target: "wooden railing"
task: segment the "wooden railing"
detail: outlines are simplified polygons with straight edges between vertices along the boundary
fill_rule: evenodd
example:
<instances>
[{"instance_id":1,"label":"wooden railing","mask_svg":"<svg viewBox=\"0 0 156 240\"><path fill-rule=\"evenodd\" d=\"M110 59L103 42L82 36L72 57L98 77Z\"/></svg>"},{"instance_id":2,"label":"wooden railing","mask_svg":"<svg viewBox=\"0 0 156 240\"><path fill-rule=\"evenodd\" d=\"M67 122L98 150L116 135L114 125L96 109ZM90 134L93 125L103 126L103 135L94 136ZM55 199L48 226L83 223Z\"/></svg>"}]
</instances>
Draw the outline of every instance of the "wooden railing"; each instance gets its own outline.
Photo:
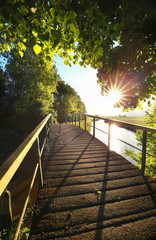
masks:
<instances>
[{"instance_id":1,"label":"wooden railing","mask_svg":"<svg viewBox=\"0 0 156 240\"><path fill-rule=\"evenodd\" d=\"M41 158L43 151L46 146L47 140L49 135L49 131L52 123L52 116L53 115L49 114L43 120L34 130L23 142L16 150L4 163L0 168L0 197L2 198L1 211L1 222L3 222L3 218L7 216L8 220L8 224L12 222L11 196L10 198L11 193L7 190L7 186L22 163L27 154L32 147L35 153L36 159L32 159L32 161L36 161L36 165L34 171L31 183L26 197L22 212L21 213L17 228L14 236L14 240L16 240L18 237L20 230L20 229L25 212L29 199L30 195L35 179L38 173L39 179L39 183L40 187L43 187L43 180L42 173ZM40 137L42 133L42 142L41 144ZM3 226L3 228L7 227L9 226Z\"/></svg>"},{"instance_id":2,"label":"wooden railing","mask_svg":"<svg viewBox=\"0 0 156 240\"><path fill-rule=\"evenodd\" d=\"M78 121L78 125L80 128L81 122L82 119L84 122L84 128L86 131L87 121L86 122L87 117L88 117L92 119L92 123L91 127L93 127L93 135L95 138L95 130L98 130L106 134L108 134L108 148L110 151L110 145L111 129L111 125L114 124L119 127L122 128L124 128L128 130L134 131L138 130L138 129L143 131L142 145L142 149L137 148L137 147L126 142L118 138L118 140L140 151L142 151L141 166L141 171L143 175L144 175L146 160L146 154L147 154L155 158L156 158L156 156L151 155L151 154L146 151L147 136L147 132L149 132L156 133L156 129L139 125L129 123L117 120L105 118L103 117L90 115L84 114L72 114L67 117L67 122L71 122L71 123L76 125ZM96 128L96 120L104 120L105 123L108 123L108 133L100 129Z\"/></svg>"}]
</instances>

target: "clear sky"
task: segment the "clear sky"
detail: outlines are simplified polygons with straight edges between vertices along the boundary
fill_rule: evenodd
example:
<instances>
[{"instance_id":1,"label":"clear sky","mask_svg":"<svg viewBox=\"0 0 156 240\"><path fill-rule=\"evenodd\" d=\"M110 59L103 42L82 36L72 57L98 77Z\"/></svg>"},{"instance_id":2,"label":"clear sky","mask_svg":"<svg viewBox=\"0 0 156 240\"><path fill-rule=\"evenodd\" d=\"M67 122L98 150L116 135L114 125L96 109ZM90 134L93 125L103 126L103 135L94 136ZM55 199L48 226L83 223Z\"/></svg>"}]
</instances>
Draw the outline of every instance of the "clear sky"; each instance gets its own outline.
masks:
<instances>
[{"instance_id":1,"label":"clear sky","mask_svg":"<svg viewBox=\"0 0 156 240\"><path fill-rule=\"evenodd\" d=\"M58 70L58 74L60 75L61 79L65 81L67 83L73 88L74 88L85 104L87 111L88 114L95 115L97 114L101 116L123 115L125 114L128 116L139 116L144 115L145 111L136 110L132 112L132 111L128 113L124 113L121 108L114 108L113 103L110 98L107 98L101 95L101 91L100 87L97 82L97 71L87 65L87 69L83 68L85 67L80 67L78 64L76 65L73 64L72 67L64 65L63 60L59 57L55 57L56 62L56 66ZM147 107L145 107L145 110L147 110Z\"/></svg>"}]
</instances>

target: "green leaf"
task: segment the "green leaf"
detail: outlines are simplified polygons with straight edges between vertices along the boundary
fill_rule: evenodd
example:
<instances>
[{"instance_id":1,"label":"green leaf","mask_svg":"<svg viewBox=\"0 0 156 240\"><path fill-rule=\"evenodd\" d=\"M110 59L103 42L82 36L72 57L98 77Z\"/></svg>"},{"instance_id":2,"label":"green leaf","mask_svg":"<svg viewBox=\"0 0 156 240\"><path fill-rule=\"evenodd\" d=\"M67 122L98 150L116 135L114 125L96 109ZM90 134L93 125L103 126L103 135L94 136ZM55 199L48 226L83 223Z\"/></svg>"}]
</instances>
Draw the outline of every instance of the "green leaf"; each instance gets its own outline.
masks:
<instances>
[{"instance_id":1,"label":"green leaf","mask_svg":"<svg viewBox=\"0 0 156 240\"><path fill-rule=\"evenodd\" d=\"M38 34L33 28L32 33L36 38L38 35Z\"/></svg>"},{"instance_id":2,"label":"green leaf","mask_svg":"<svg viewBox=\"0 0 156 240\"><path fill-rule=\"evenodd\" d=\"M70 25L70 30L75 33L77 30L74 24L72 22Z\"/></svg>"},{"instance_id":3,"label":"green leaf","mask_svg":"<svg viewBox=\"0 0 156 240\"><path fill-rule=\"evenodd\" d=\"M53 8L51 8L50 11L52 17L55 18L55 9Z\"/></svg>"},{"instance_id":4,"label":"green leaf","mask_svg":"<svg viewBox=\"0 0 156 240\"><path fill-rule=\"evenodd\" d=\"M25 51L26 50L26 46L21 42L18 42L18 47L19 45L20 49Z\"/></svg>"},{"instance_id":5,"label":"green leaf","mask_svg":"<svg viewBox=\"0 0 156 240\"><path fill-rule=\"evenodd\" d=\"M5 32L3 36L4 40L8 39L7 38L7 36Z\"/></svg>"},{"instance_id":6,"label":"green leaf","mask_svg":"<svg viewBox=\"0 0 156 240\"><path fill-rule=\"evenodd\" d=\"M46 21L44 19L43 21L43 27L44 29L47 25Z\"/></svg>"},{"instance_id":7,"label":"green leaf","mask_svg":"<svg viewBox=\"0 0 156 240\"><path fill-rule=\"evenodd\" d=\"M63 19L61 15L57 15L56 18L56 19L58 23L62 23L63 21Z\"/></svg>"},{"instance_id":8,"label":"green leaf","mask_svg":"<svg viewBox=\"0 0 156 240\"><path fill-rule=\"evenodd\" d=\"M64 59L64 64L67 65L68 65L69 61L67 58L65 61Z\"/></svg>"},{"instance_id":9,"label":"green leaf","mask_svg":"<svg viewBox=\"0 0 156 240\"><path fill-rule=\"evenodd\" d=\"M81 66L83 66L83 61L80 61L79 64Z\"/></svg>"},{"instance_id":10,"label":"green leaf","mask_svg":"<svg viewBox=\"0 0 156 240\"><path fill-rule=\"evenodd\" d=\"M25 54L21 51L19 51L19 54L22 58L24 55Z\"/></svg>"},{"instance_id":11,"label":"green leaf","mask_svg":"<svg viewBox=\"0 0 156 240\"><path fill-rule=\"evenodd\" d=\"M69 18L73 20L74 19L75 19L77 15L74 11L70 10L72 11L69 11Z\"/></svg>"},{"instance_id":12,"label":"green leaf","mask_svg":"<svg viewBox=\"0 0 156 240\"><path fill-rule=\"evenodd\" d=\"M112 28L114 31L118 31L119 29L119 24L115 23Z\"/></svg>"},{"instance_id":13,"label":"green leaf","mask_svg":"<svg viewBox=\"0 0 156 240\"><path fill-rule=\"evenodd\" d=\"M59 57L62 57L62 51L59 51L58 54Z\"/></svg>"},{"instance_id":14,"label":"green leaf","mask_svg":"<svg viewBox=\"0 0 156 240\"><path fill-rule=\"evenodd\" d=\"M51 61L51 57L50 56L46 56L46 60L49 61Z\"/></svg>"},{"instance_id":15,"label":"green leaf","mask_svg":"<svg viewBox=\"0 0 156 240\"><path fill-rule=\"evenodd\" d=\"M33 47L34 52L37 54L39 54L41 51L41 46L37 44L36 43Z\"/></svg>"},{"instance_id":16,"label":"green leaf","mask_svg":"<svg viewBox=\"0 0 156 240\"><path fill-rule=\"evenodd\" d=\"M73 60L73 55L71 54L67 57L69 57L69 60Z\"/></svg>"},{"instance_id":17,"label":"green leaf","mask_svg":"<svg viewBox=\"0 0 156 240\"><path fill-rule=\"evenodd\" d=\"M96 65L98 69L99 69L103 67L103 63L102 62L98 62Z\"/></svg>"},{"instance_id":18,"label":"green leaf","mask_svg":"<svg viewBox=\"0 0 156 240\"><path fill-rule=\"evenodd\" d=\"M110 40L113 40L111 41L115 40L114 34L111 34L110 36Z\"/></svg>"},{"instance_id":19,"label":"green leaf","mask_svg":"<svg viewBox=\"0 0 156 240\"><path fill-rule=\"evenodd\" d=\"M29 14L28 13L28 9L24 6L21 6L19 10L19 13L24 16L25 15Z\"/></svg>"}]
</instances>

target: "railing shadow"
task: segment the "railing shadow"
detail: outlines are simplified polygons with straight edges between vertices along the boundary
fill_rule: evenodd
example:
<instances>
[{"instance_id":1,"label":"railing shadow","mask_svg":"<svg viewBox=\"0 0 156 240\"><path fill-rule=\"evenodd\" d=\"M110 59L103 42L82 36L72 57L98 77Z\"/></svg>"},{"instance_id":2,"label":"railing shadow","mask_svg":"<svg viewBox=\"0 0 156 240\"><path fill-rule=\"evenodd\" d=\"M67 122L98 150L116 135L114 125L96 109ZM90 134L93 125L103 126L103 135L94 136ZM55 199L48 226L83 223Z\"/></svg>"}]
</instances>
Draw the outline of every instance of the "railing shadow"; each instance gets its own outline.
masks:
<instances>
[{"instance_id":1,"label":"railing shadow","mask_svg":"<svg viewBox=\"0 0 156 240\"><path fill-rule=\"evenodd\" d=\"M149 192L149 196L150 195L154 205L156 208L156 195L152 193L154 193L154 192L150 183L148 180L147 176L143 176L146 186Z\"/></svg>"},{"instance_id":2,"label":"railing shadow","mask_svg":"<svg viewBox=\"0 0 156 240\"><path fill-rule=\"evenodd\" d=\"M61 182L60 181L59 186L56 187L56 189L51 196L51 199L49 200L51 204L53 201L52 197L53 198L58 196L57 195L60 190L62 186L64 186L68 178L69 177L70 177L71 172L75 169L75 165L76 166L83 155L92 142L94 138L94 137L91 136L91 138L85 146L84 148L76 159L74 163L73 163L71 167L63 178ZM61 150L67 145L71 142L72 142L78 138L82 135L83 135L85 131L84 131L80 133L73 138L68 143L64 145L62 149L58 150L60 151ZM48 166L46 166L45 170L45 172L47 168L48 170ZM61 128L59 128L59 131L61 131ZM42 210L44 213L44 208ZM47 203L48 205L48 202Z\"/></svg>"},{"instance_id":3,"label":"railing shadow","mask_svg":"<svg viewBox=\"0 0 156 240\"><path fill-rule=\"evenodd\" d=\"M106 160L105 171L103 181L102 191L101 195L100 202L105 202L99 206L99 210L97 220L96 230L95 239L101 240L102 238L102 229L103 223L101 219L102 219L105 213L105 204L107 189L106 191L107 185L107 178L108 174L109 160L110 153L108 150Z\"/></svg>"}]
</instances>

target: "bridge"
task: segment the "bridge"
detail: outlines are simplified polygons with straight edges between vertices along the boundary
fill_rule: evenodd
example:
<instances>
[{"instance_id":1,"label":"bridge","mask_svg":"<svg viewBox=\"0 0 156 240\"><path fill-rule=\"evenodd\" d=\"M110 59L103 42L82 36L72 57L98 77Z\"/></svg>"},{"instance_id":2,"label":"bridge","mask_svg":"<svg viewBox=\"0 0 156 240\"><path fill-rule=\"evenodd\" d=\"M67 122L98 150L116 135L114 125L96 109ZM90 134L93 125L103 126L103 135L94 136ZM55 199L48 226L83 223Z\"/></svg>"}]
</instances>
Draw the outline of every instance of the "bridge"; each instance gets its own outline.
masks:
<instances>
[{"instance_id":1,"label":"bridge","mask_svg":"<svg viewBox=\"0 0 156 240\"><path fill-rule=\"evenodd\" d=\"M68 124L52 124L52 116L48 115L1 167L0 178L0 194L2 198L1 224L13 221L10 194L12 190L9 186L12 178L28 154L30 159L36 163L33 165L34 171L28 192L26 195L23 209L21 213L15 234L13 239L17 239L19 233L26 208L28 204L35 180L37 175L40 188L38 192L31 227L29 239L92 239L129 239L152 240L156 239L156 180L143 174L146 166L146 136L148 131L156 133L156 129L154 129L95 116L84 115L82 123L80 115L72 116L69 120ZM142 165L141 170L115 152L110 150L110 137L111 133L110 126L114 123L119 126L134 130L139 129L143 130ZM96 119L101 119L109 123L108 140L107 146L95 137ZM93 136L86 131L86 117L92 117L93 121ZM84 129L80 128L83 122Z\"/></svg>"}]
</instances>

